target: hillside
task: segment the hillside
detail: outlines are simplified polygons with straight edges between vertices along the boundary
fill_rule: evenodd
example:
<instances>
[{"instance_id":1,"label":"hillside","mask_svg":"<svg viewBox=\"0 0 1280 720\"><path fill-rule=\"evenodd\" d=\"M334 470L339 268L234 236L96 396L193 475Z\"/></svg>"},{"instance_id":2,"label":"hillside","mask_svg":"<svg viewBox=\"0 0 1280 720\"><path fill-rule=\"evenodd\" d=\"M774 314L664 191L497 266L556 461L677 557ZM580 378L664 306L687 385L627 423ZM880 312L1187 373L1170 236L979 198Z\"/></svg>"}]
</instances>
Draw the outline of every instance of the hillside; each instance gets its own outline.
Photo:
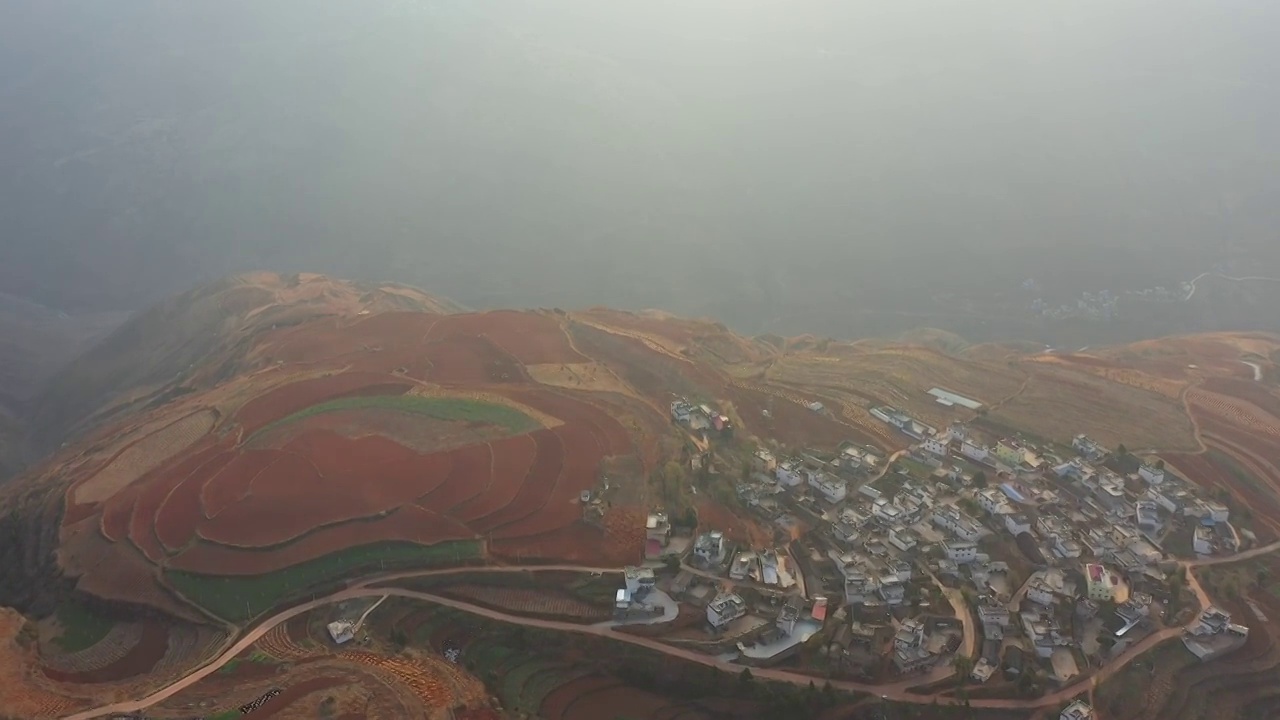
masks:
<instances>
[{"instance_id":1,"label":"hillside","mask_svg":"<svg viewBox=\"0 0 1280 720\"><path fill-rule=\"evenodd\" d=\"M603 309L467 312L408 288L362 287L317 276L286 278L263 274L230 279L173 299L131 321L58 376L45 394L35 423L46 439L72 437L66 448L5 488L3 529L13 541L5 546L0 603L43 614L74 585L82 594L193 618L244 614L245 595L260 595L263 610L296 586L368 566L362 548L390 548L405 564L501 557L582 563L623 561L639 550L638 519L653 502L649 479L690 440L667 420L667 404L676 395L723 406L740 434L787 448L830 448L849 440L897 450L908 441L869 413L871 408L889 404L937 427L958 419L1062 442L1083 431L1110 445L1196 454L1207 442L1232 453L1264 479L1272 477L1266 439L1243 429L1280 427L1273 358L1280 342L1268 335L1215 335L1157 341L1086 355L1027 354L987 345L947 355L931 335L921 344L741 338L715 322ZM983 402L981 413L940 405L926 391L936 386ZM606 501L594 510L580 503L583 492L602 495Z\"/></svg>"}]
</instances>

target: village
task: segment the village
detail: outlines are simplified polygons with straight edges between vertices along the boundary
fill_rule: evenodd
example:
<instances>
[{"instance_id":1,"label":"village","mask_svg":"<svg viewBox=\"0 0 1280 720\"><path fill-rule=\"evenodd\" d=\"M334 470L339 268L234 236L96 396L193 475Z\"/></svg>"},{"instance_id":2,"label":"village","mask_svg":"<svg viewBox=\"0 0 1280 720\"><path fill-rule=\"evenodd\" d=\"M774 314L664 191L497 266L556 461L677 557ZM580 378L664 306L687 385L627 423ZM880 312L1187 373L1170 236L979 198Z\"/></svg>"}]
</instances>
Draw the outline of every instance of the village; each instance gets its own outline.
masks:
<instances>
[{"instance_id":1,"label":"village","mask_svg":"<svg viewBox=\"0 0 1280 720\"><path fill-rule=\"evenodd\" d=\"M717 527L674 528L666 511L655 510L647 516L644 559L625 571L626 585L617 592L617 618L670 623L676 606L701 608L695 628L684 622L663 639L704 650L743 665L799 667L839 679L939 688L1005 687L1008 697L1029 697L1078 682L1161 629L1182 628L1183 645L1200 661L1211 661L1243 645L1249 631L1189 586L1184 560L1233 554L1257 542L1248 529L1231 524L1231 508L1153 458L1142 458L1078 434L1069 446L996 435L960 422L936 429L893 408L877 407L871 415L899 431L909 446L893 455L850 442L831 452L754 447L734 487L740 509L774 530L775 544L759 547L733 541ZM731 439L730 420L709 404L673 401L671 421L702 438ZM942 405L979 410L977 402L937 389L931 392ZM1094 715L1079 699L1062 710L1062 719L1086 720Z\"/></svg>"}]
</instances>

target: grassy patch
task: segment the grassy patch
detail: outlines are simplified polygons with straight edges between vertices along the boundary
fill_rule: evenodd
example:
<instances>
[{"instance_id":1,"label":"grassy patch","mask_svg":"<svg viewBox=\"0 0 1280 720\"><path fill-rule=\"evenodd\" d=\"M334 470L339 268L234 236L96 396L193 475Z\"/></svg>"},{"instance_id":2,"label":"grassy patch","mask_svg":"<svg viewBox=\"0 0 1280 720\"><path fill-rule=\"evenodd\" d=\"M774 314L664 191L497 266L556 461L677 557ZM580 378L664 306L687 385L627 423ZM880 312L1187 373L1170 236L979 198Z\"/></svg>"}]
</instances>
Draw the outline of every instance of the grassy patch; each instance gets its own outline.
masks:
<instances>
[{"instance_id":1,"label":"grassy patch","mask_svg":"<svg viewBox=\"0 0 1280 720\"><path fill-rule=\"evenodd\" d=\"M58 624L62 631L61 635L54 641L61 649L69 653L77 652L93 646L103 639L111 630L116 622L97 614L91 608L76 602L68 602L58 608L56 614Z\"/></svg>"},{"instance_id":2,"label":"grassy patch","mask_svg":"<svg viewBox=\"0 0 1280 720\"><path fill-rule=\"evenodd\" d=\"M172 570L165 570L166 580L187 598L226 620L244 621L269 610L288 598L297 597L320 585L341 579L359 570L412 566L448 565L482 557L482 544L478 541L456 541L427 546L404 543L380 543L354 547L271 573L252 576L211 576Z\"/></svg>"},{"instance_id":3,"label":"grassy patch","mask_svg":"<svg viewBox=\"0 0 1280 720\"><path fill-rule=\"evenodd\" d=\"M517 434L532 431L542 427L536 420L513 408L499 404L459 398L429 397L410 395L393 396L364 396L341 398L314 405L275 421L255 432L253 438L278 427L320 414L346 410L380 409L427 417L439 420L497 425Z\"/></svg>"}]
</instances>

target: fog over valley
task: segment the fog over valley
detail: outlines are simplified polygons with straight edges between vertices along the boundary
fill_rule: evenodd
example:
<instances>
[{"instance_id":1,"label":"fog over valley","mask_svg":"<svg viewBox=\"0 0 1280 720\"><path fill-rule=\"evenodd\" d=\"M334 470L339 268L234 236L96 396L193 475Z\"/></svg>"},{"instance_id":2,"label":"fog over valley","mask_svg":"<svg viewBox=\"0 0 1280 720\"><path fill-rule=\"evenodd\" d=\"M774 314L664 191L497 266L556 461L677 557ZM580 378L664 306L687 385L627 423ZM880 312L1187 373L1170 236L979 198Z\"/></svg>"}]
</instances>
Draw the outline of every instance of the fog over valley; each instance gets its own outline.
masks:
<instances>
[{"instance_id":1,"label":"fog over valley","mask_svg":"<svg viewBox=\"0 0 1280 720\"><path fill-rule=\"evenodd\" d=\"M131 310L225 274L260 268L412 283L472 307L609 305L714 317L745 333L884 335L928 325L976 339L1020 339L1083 344L1188 330L1266 325L1271 288L1227 282L1189 307L1107 305L1080 294L1165 288L1173 299L1190 293L1178 284L1208 270L1230 277L1279 274L1280 56L1272 37L1280 9L1270 3L1077 2L1055 7L1017 2L622 2L256 2L108 4L54 0L0 10L0 206L4 219L0 291L65 312Z\"/></svg>"}]
</instances>

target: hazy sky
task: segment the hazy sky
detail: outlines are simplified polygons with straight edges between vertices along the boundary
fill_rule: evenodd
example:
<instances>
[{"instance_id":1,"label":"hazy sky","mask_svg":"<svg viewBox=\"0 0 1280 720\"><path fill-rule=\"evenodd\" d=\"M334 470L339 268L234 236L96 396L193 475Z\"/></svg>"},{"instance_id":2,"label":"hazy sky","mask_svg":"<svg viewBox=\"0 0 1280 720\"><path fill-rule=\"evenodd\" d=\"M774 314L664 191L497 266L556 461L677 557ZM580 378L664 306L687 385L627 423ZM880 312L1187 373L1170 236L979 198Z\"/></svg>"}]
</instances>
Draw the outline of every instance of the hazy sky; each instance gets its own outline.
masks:
<instances>
[{"instance_id":1,"label":"hazy sky","mask_svg":"<svg viewBox=\"0 0 1280 720\"><path fill-rule=\"evenodd\" d=\"M126 308L232 271L260 268L408 281L474 306L610 304L716 315L745 330L844 332L846 312L913 305L939 293L1003 289L1033 275L1047 284L1100 288L1188 275L1224 257L1267 263L1261 248L1280 248L1280 4L1256 0L1075 0L1063 3L993 0L754 2L747 0L338 2L330 0L104 3L43 0L0 7L0 290L62 308Z\"/></svg>"}]
</instances>

